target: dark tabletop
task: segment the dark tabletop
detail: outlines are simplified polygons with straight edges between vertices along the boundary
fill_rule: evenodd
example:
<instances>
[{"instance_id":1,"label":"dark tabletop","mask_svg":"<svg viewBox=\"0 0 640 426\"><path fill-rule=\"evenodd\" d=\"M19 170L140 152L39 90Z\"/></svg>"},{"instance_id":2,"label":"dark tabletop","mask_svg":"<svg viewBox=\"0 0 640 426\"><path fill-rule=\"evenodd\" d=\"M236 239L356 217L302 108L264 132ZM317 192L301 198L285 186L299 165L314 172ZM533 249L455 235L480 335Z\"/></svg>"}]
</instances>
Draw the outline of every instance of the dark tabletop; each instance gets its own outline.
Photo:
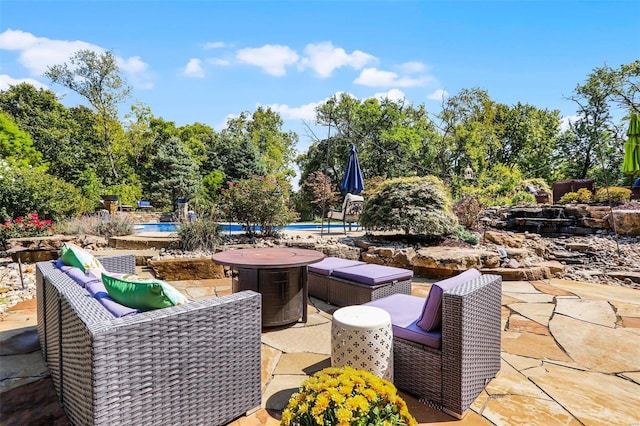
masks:
<instances>
[{"instance_id":1,"label":"dark tabletop","mask_svg":"<svg viewBox=\"0 0 640 426\"><path fill-rule=\"evenodd\" d=\"M241 267L270 268L279 268L300 267L320 261L326 257L322 252L304 249L283 247L271 247L269 248L259 248L232 250L217 253L212 256L213 261L219 264Z\"/></svg>"}]
</instances>

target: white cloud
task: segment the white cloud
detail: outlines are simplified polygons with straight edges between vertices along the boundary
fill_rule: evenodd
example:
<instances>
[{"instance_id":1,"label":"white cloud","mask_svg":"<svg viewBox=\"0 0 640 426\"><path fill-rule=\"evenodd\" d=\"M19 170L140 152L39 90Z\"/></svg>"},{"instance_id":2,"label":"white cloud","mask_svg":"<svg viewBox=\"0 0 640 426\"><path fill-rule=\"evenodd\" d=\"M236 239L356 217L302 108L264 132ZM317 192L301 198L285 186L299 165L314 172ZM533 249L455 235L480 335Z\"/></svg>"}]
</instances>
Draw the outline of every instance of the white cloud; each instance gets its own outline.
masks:
<instances>
[{"instance_id":1,"label":"white cloud","mask_svg":"<svg viewBox=\"0 0 640 426\"><path fill-rule=\"evenodd\" d=\"M398 89L392 89L386 92L375 93L372 97L379 99L379 100L388 99L395 102L400 101L406 98L405 93Z\"/></svg>"},{"instance_id":2,"label":"white cloud","mask_svg":"<svg viewBox=\"0 0 640 426\"><path fill-rule=\"evenodd\" d=\"M400 87L411 87L422 86L434 80L433 77L427 76L417 77L419 78L401 77L397 73L390 71L384 71L373 68L368 68L363 70L360 74L353 82L356 84L373 87L389 87L393 86Z\"/></svg>"},{"instance_id":3,"label":"white cloud","mask_svg":"<svg viewBox=\"0 0 640 426\"><path fill-rule=\"evenodd\" d=\"M413 62L408 62L401 64L396 67L400 72L413 74L418 73L426 72L429 68L424 64L420 62L411 61Z\"/></svg>"},{"instance_id":4,"label":"white cloud","mask_svg":"<svg viewBox=\"0 0 640 426\"><path fill-rule=\"evenodd\" d=\"M298 107L291 107L287 105L283 104L277 104L265 105L275 112L279 113L283 119L291 119L314 120L316 116L315 108L320 104L320 102L316 103L312 102Z\"/></svg>"},{"instance_id":5,"label":"white cloud","mask_svg":"<svg viewBox=\"0 0 640 426\"><path fill-rule=\"evenodd\" d=\"M217 58L210 58L206 59L207 64L208 63L215 66L227 66L229 65L229 61L225 59Z\"/></svg>"},{"instance_id":6,"label":"white cloud","mask_svg":"<svg viewBox=\"0 0 640 426\"><path fill-rule=\"evenodd\" d=\"M17 85L24 82L32 85L37 88L46 89L50 89L47 85L40 82L34 79L29 78L17 79L13 78L6 74L0 74L0 90L7 90L11 86Z\"/></svg>"},{"instance_id":7,"label":"white cloud","mask_svg":"<svg viewBox=\"0 0 640 426\"><path fill-rule=\"evenodd\" d=\"M287 46L277 45L267 45L257 48L247 48L236 51L236 57L240 62L260 67L267 73L274 76L282 76L286 74L286 66L294 64L298 61L299 56L296 52Z\"/></svg>"},{"instance_id":8,"label":"white cloud","mask_svg":"<svg viewBox=\"0 0 640 426\"><path fill-rule=\"evenodd\" d=\"M48 67L65 63L75 53L80 50L89 50L99 53L105 52L105 48L86 42L77 40L73 41L59 40L54 40L44 37L37 37L30 33L19 30L8 29L0 34L0 50L7 50L18 51L18 62L28 70L31 75L40 76L47 71ZM127 58L116 56L118 66L138 87L147 88L152 86L147 70L148 65L138 56Z\"/></svg>"},{"instance_id":9,"label":"white cloud","mask_svg":"<svg viewBox=\"0 0 640 426\"><path fill-rule=\"evenodd\" d=\"M432 94L427 95L427 99L431 100L440 101L441 101L449 95L447 91L443 89L438 89L431 93Z\"/></svg>"},{"instance_id":10,"label":"white cloud","mask_svg":"<svg viewBox=\"0 0 640 426\"><path fill-rule=\"evenodd\" d=\"M224 42L208 42L203 45L203 49L207 50L225 48L223 47L227 47L227 46Z\"/></svg>"},{"instance_id":11,"label":"white cloud","mask_svg":"<svg viewBox=\"0 0 640 426\"><path fill-rule=\"evenodd\" d=\"M188 62L181 74L187 77L202 78L206 77L204 71L201 65L201 60L196 58L191 58Z\"/></svg>"},{"instance_id":12,"label":"white cloud","mask_svg":"<svg viewBox=\"0 0 640 426\"><path fill-rule=\"evenodd\" d=\"M344 49L333 46L331 42L324 42L315 44L309 44L305 47L304 52L306 56L300 61L300 69L310 68L314 70L316 74L322 78L328 78L336 68L348 66L356 70L358 70L370 63L378 61L375 57L364 52L357 50L349 54Z\"/></svg>"},{"instance_id":13,"label":"white cloud","mask_svg":"<svg viewBox=\"0 0 640 426\"><path fill-rule=\"evenodd\" d=\"M573 124L581 120L583 118L579 115L573 115L571 116L563 117L561 120L560 131L563 132L569 130L569 123Z\"/></svg>"},{"instance_id":14,"label":"white cloud","mask_svg":"<svg viewBox=\"0 0 640 426\"><path fill-rule=\"evenodd\" d=\"M228 114L224 119L223 121L213 126L216 131L222 131L222 130L227 128L228 122L229 120L234 119L239 117L239 115L237 114Z\"/></svg>"}]
</instances>

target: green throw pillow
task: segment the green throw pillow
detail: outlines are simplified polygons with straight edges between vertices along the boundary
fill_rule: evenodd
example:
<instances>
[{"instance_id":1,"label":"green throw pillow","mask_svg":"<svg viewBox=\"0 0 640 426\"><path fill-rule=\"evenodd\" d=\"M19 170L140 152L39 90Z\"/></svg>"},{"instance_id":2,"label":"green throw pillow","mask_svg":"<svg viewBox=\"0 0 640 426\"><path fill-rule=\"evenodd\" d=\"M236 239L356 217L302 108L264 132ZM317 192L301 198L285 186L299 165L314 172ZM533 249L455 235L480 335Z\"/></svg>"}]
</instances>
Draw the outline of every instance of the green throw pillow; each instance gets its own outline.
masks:
<instances>
[{"instance_id":1,"label":"green throw pillow","mask_svg":"<svg viewBox=\"0 0 640 426\"><path fill-rule=\"evenodd\" d=\"M90 271L94 271L94 273L98 278L105 269L98 259L89 252L74 244L70 243L64 243L61 250L61 258L64 265L80 268L85 274Z\"/></svg>"},{"instance_id":2,"label":"green throw pillow","mask_svg":"<svg viewBox=\"0 0 640 426\"><path fill-rule=\"evenodd\" d=\"M117 302L128 307L144 311L173 306L180 305L188 302L186 298L176 289L167 283L160 280L143 278L133 274L123 274L104 272L102 274L102 280L109 296Z\"/></svg>"}]
</instances>

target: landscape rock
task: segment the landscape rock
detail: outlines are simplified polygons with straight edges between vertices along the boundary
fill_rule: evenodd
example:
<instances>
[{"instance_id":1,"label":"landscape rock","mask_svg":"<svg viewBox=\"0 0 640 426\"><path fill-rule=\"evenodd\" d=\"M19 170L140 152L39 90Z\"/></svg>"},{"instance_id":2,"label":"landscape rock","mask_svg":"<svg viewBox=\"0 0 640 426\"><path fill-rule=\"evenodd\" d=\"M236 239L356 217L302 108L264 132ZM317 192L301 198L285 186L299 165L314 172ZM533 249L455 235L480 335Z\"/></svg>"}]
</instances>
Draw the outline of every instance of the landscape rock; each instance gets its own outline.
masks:
<instances>
[{"instance_id":1,"label":"landscape rock","mask_svg":"<svg viewBox=\"0 0 640 426\"><path fill-rule=\"evenodd\" d=\"M525 240L525 236L522 234L517 234L510 232L506 232L486 231L484 234L484 238L490 242L498 245L503 247L516 248L521 248Z\"/></svg>"},{"instance_id":2,"label":"landscape rock","mask_svg":"<svg viewBox=\"0 0 640 426\"><path fill-rule=\"evenodd\" d=\"M215 263L211 258L189 259L181 258L183 259L173 259L151 260L148 262L153 271L156 278L167 281L193 280L204 279L215 279L224 278L224 270L223 266Z\"/></svg>"},{"instance_id":3,"label":"landscape rock","mask_svg":"<svg viewBox=\"0 0 640 426\"><path fill-rule=\"evenodd\" d=\"M484 267L497 267L500 262L500 255L496 252L472 248L444 247L428 247L417 250L416 255L411 262L414 268L414 271L432 277L445 277L452 276L472 268L480 269Z\"/></svg>"},{"instance_id":4,"label":"landscape rock","mask_svg":"<svg viewBox=\"0 0 640 426\"><path fill-rule=\"evenodd\" d=\"M613 228L615 222L615 230L619 235L630 236L636 236L640 235L640 210L616 210L613 214L609 215L609 220Z\"/></svg>"}]
</instances>

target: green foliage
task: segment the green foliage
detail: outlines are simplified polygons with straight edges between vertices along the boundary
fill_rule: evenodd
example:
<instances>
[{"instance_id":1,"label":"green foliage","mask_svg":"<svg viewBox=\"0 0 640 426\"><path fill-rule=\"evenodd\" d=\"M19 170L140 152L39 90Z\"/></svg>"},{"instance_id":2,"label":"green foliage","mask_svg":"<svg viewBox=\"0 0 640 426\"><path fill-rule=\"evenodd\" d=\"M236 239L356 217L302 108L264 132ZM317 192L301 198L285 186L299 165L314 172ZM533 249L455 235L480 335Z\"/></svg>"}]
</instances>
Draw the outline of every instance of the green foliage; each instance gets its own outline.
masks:
<instances>
[{"instance_id":1,"label":"green foliage","mask_svg":"<svg viewBox=\"0 0 640 426\"><path fill-rule=\"evenodd\" d=\"M532 204L536 204L536 197L532 193L524 191L516 191L510 200L510 204L513 205Z\"/></svg>"},{"instance_id":2,"label":"green foliage","mask_svg":"<svg viewBox=\"0 0 640 426\"><path fill-rule=\"evenodd\" d=\"M202 187L202 193L205 198L211 202L215 202L219 198L224 179L224 176L222 172L218 170L214 170L207 175L203 178Z\"/></svg>"},{"instance_id":3,"label":"green foliage","mask_svg":"<svg viewBox=\"0 0 640 426\"><path fill-rule=\"evenodd\" d=\"M516 191L520 191L527 192L528 190L527 188L530 186L536 189L538 193L542 192L551 193L552 191L548 184L544 179L540 178L529 178L531 179L526 179L519 182L515 187Z\"/></svg>"},{"instance_id":4,"label":"green foliage","mask_svg":"<svg viewBox=\"0 0 640 426\"><path fill-rule=\"evenodd\" d=\"M121 184L113 185L105 189L105 194L111 194L120 195L120 204L133 205L137 205L137 201L142 200L142 190L141 186L139 182L135 182L130 184L123 181Z\"/></svg>"},{"instance_id":5,"label":"green foliage","mask_svg":"<svg viewBox=\"0 0 640 426\"><path fill-rule=\"evenodd\" d=\"M468 231L465 227L461 225L455 226L451 235L451 238L466 242L467 243L475 245L478 244L479 240L478 236L475 235Z\"/></svg>"},{"instance_id":6,"label":"green foliage","mask_svg":"<svg viewBox=\"0 0 640 426\"><path fill-rule=\"evenodd\" d=\"M314 217L321 217L323 209L326 212L332 209L338 200L337 196L332 190L332 185L330 179L323 173L319 171L308 174L306 181L305 179L302 184L304 196L313 209Z\"/></svg>"},{"instance_id":7,"label":"green foliage","mask_svg":"<svg viewBox=\"0 0 640 426\"><path fill-rule=\"evenodd\" d=\"M229 219L241 223L250 235L256 235L258 225L262 234L267 235L274 234L277 227L282 227L294 220L296 215L289 205L289 190L284 181L269 177L258 176L253 178L241 180L237 183L229 182L229 189L223 190L224 198L224 206Z\"/></svg>"},{"instance_id":8,"label":"green foliage","mask_svg":"<svg viewBox=\"0 0 640 426\"><path fill-rule=\"evenodd\" d=\"M8 161L21 166L37 166L41 164L42 160L42 155L34 148L33 143L29 135L25 132L19 129L12 119L7 114L0 112L0 156Z\"/></svg>"},{"instance_id":9,"label":"green foliage","mask_svg":"<svg viewBox=\"0 0 640 426\"><path fill-rule=\"evenodd\" d=\"M455 203L454 207L454 211L460 225L470 229L475 229L478 227L480 218L485 206L478 195L464 195L460 200Z\"/></svg>"},{"instance_id":10,"label":"green foliage","mask_svg":"<svg viewBox=\"0 0 640 426\"><path fill-rule=\"evenodd\" d=\"M178 229L178 236L180 240L180 245L182 249L192 251L196 250L215 251L216 246L220 240L220 231L219 224L209 219L204 218L200 218L190 222L181 223Z\"/></svg>"},{"instance_id":11,"label":"green foliage","mask_svg":"<svg viewBox=\"0 0 640 426\"><path fill-rule=\"evenodd\" d=\"M8 249L7 241L13 238L32 237L52 235L55 228L52 227L52 222L49 220L40 220L37 214L33 213L24 216L26 217L20 216L13 220L6 220L4 224L0 224L0 247L4 250Z\"/></svg>"},{"instance_id":12,"label":"green foliage","mask_svg":"<svg viewBox=\"0 0 640 426\"><path fill-rule=\"evenodd\" d=\"M480 197L480 202L487 206L506 205L511 204L511 197L515 189L522 180L522 174L517 166L511 168L501 164L497 164L492 167L483 170L479 175L475 186L463 186L461 189L464 194L472 195Z\"/></svg>"},{"instance_id":13,"label":"green foliage","mask_svg":"<svg viewBox=\"0 0 640 426\"><path fill-rule=\"evenodd\" d=\"M632 191L630 189L621 187L609 187L607 192L607 188L601 188L597 189L592 201L601 203L611 201L616 202L620 202L629 200Z\"/></svg>"},{"instance_id":14,"label":"green foliage","mask_svg":"<svg viewBox=\"0 0 640 426\"><path fill-rule=\"evenodd\" d=\"M581 188L576 192L569 192L563 195L558 202L562 204L591 203L593 200L593 196L592 192L585 188Z\"/></svg>"},{"instance_id":15,"label":"green foliage","mask_svg":"<svg viewBox=\"0 0 640 426\"><path fill-rule=\"evenodd\" d=\"M441 181L432 175L424 177L400 178L389 180L380 186L378 192L366 200L360 219L361 224L369 230L402 230L406 234L410 234L430 236L441 236L450 234L457 223L457 219L452 210L451 201Z\"/></svg>"},{"instance_id":16,"label":"green foliage","mask_svg":"<svg viewBox=\"0 0 640 426\"><path fill-rule=\"evenodd\" d=\"M54 220L70 216L75 216L85 211L92 210L91 205L82 195L80 191L72 185L52 176L37 168L22 168L9 166L6 161L0 160L0 217L8 218L22 216L35 212L41 217Z\"/></svg>"}]
</instances>

